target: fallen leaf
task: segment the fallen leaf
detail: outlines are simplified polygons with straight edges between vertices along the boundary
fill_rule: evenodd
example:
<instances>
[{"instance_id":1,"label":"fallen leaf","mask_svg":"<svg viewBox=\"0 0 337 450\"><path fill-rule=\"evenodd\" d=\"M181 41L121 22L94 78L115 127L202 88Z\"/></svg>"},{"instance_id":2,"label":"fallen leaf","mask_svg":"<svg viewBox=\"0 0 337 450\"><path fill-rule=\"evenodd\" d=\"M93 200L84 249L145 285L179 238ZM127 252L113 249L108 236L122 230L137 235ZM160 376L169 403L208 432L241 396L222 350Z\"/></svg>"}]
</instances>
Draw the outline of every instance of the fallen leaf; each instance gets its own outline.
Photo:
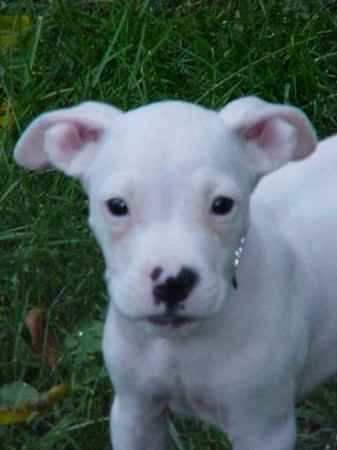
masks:
<instances>
[{"instance_id":1,"label":"fallen leaf","mask_svg":"<svg viewBox=\"0 0 337 450\"><path fill-rule=\"evenodd\" d=\"M15 15L11 16L5 15L0 15L0 50L6 50L11 47L15 46L19 35L26 31L31 26L32 20L31 16L25 15Z\"/></svg>"},{"instance_id":2,"label":"fallen leaf","mask_svg":"<svg viewBox=\"0 0 337 450\"><path fill-rule=\"evenodd\" d=\"M24 404L20 409L14 410L9 410L0 408L0 425L6 426L11 425L15 423L21 423L25 421L26 421L30 414L28 410Z\"/></svg>"},{"instance_id":3,"label":"fallen leaf","mask_svg":"<svg viewBox=\"0 0 337 450\"><path fill-rule=\"evenodd\" d=\"M21 403L24 401L36 402L38 398L38 393L34 387L25 382L15 381L15 382L5 385L0 389L0 405L13 405Z\"/></svg>"},{"instance_id":4,"label":"fallen leaf","mask_svg":"<svg viewBox=\"0 0 337 450\"><path fill-rule=\"evenodd\" d=\"M29 417L31 413L28 405L37 401L39 397L38 392L29 384L21 382L13 382L13 383L5 385L0 389L0 425L10 425L14 423L22 423Z\"/></svg>"},{"instance_id":5,"label":"fallen leaf","mask_svg":"<svg viewBox=\"0 0 337 450\"><path fill-rule=\"evenodd\" d=\"M30 332L31 338L31 345L33 352L41 356L44 363L50 368L55 368L57 362L57 358L58 354L56 344L56 340L54 336L50 330L46 330L44 312L42 309L37 308L32 310L26 315L25 320L25 324Z\"/></svg>"},{"instance_id":6,"label":"fallen leaf","mask_svg":"<svg viewBox=\"0 0 337 450\"><path fill-rule=\"evenodd\" d=\"M35 416L41 416L50 410L58 401L66 396L67 388L65 384L60 384L53 387L47 392L40 394L33 387L26 383L19 382L15 382L4 386L0 390L0 425L6 426L21 423Z\"/></svg>"},{"instance_id":7,"label":"fallen leaf","mask_svg":"<svg viewBox=\"0 0 337 450\"><path fill-rule=\"evenodd\" d=\"M66 396L67 390L67 386L64 384L60 384L53 387L48 391L45 393L41 394L41 395L36 404L37 409L41 412L47 410L51 409L58 401Z\"/></svg>"},{"instance_id":8,"label":"fallen leaf","mask_svg":"<svg viewBox=\"0 0 337 450\"><path fill-rule=\"evenodd\" d=\"M4 103L0 105L0 128L5 128L9 129L12 128L13 124L13 116L10 108L9 103Z\"/></svg>"}]
</instances>

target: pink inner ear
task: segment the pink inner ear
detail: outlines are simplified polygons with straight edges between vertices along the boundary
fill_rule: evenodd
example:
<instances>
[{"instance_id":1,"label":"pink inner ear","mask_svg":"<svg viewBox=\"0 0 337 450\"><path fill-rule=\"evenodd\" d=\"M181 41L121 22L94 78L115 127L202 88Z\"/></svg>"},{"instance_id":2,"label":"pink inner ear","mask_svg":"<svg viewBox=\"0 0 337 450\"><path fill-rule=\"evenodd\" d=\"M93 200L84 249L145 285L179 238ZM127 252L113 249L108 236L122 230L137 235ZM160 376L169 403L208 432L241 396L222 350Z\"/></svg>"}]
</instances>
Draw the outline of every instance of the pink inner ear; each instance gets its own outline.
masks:
<instances>
[{"instance_id":1,"label":"pink inner ear","mask_svg":"<svg viewBox=\"0 0 337 450\"><path fill-rule=\"evenodd\" d=\"M268 156L271 160L278 158L279 149L283 144L282 133L279 132L277 125L277 119L274 120L264 121L259 122L253 126L242 130L242 134L244 138L247 142L253 141L257 144L259 148L264 149L264 151Z\"/></svg>"},{"instance_id":2,"label":"pink inner ear","mask_svg":"<svg viewBox=\"0 0 337 450\"><path fill-rule=\"evenodd\" d=\"M99 137L99 130L91 129L87 127L80 123L73 122L69 123L65 123L56 125L47 131L50 144L51 142L54 147L58 148L62 153L66 154L70 154L78 151L86 144L90 142L96 142Z\"/></svg>"},{"instance_id":3,"label":"pink inner ear","mask_svg":"<svg viewBox=\"0 0 337 450\"><path fill-rule=\"evenodd\" d=\"M78 135L79 138L82 143L93 142L97 142L99 138L100 130L95 129L91 129L87 127L80 123L74 123L77 129Z\"/></svg>"},{"instance_id":4,"label":"pink inner ear","mask_svg":"<svg viewBox=\"0 0 337 450\"><path fill-rule=\"evenodd\" d=\"M54 142L59 148L61 152L67 153L78 150L81 146L81 141L79 133L78 128L72 125L68 124L63 124L65 125L61 125L61 129L55 130L54 128Z\"/></svg>"},{"instance_id":5,"label":"pink inner ear","mask_svg":"<svg viewBox=\"0 0 337 450\"><path fill-rule=\"evenodd\" d=\"M244 138L246 140L255 140L259 139L262 135L265 129L266 125L266 121L262 121L260 122L259 122L253 126L248 128L244 128L241 130L241 134Z\"/></svg>"},{"instance_id":6,"label":"pink inner ear","mask_svg":"<svg viewBox=\"0 0 337 450\"><path fill-rule=\"evenodd\" d=\"M103 130L99 127L95 128L91 127L87 123L83 122L79 123L78 119L68 121L63 121L48 128L45 133L44 142L45 151L51 164L65 171L68 175L77 176L81 176L92 159L95 154L97 145L94 144L99 140Z\"/></svg>"},{"instance_id":7,"label":"pink inner ear","mask_svg":"<svg viewBox=\"0 0 337 450\"><path fill-rule=\"evenodd\" d=\"M298 141L297 130L293 125L282 118L278 117L269 117L268 119L259 121L251 126L242 127L240 131L241 136L246 142L250 150L250 154L258 171L262 174L264 174L276 169L292 159L295 151L298 145Z\"/></svg>"}]
</instances>

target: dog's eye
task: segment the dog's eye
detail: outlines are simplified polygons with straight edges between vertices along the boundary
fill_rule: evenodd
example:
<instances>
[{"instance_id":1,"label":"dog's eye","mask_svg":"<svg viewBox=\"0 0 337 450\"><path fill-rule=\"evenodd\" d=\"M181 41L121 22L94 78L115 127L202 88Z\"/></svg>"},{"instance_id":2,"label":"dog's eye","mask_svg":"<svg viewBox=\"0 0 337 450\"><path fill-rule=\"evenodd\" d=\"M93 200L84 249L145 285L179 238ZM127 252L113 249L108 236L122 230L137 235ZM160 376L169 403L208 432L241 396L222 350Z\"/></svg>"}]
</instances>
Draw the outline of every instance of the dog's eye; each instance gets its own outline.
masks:
<instances>
[{"instance_id":1,"label":"dog's eye","mask_svg":"<svg viewBox=\"0 0 337 450\"><path fill-rule=\"evenodd\" d=\"M115 198L109 199L106 203L108 209L111 214L115 216L122 216L127 215L129 211L126 202L121 198L117 197Z\"/></svg>"},{"instance_id":2,"label":"dog's eye","mask_svg":"<svg viewBox=\"0 0 337 450\"><path fill-rule=\"evenodd\" d=\"M211 209L211 213L217 215L224 215L229 214L232 210L234 206L234 201L231 197L220 196L215 198L212 204Z\"/></svg>"}]
</instances>

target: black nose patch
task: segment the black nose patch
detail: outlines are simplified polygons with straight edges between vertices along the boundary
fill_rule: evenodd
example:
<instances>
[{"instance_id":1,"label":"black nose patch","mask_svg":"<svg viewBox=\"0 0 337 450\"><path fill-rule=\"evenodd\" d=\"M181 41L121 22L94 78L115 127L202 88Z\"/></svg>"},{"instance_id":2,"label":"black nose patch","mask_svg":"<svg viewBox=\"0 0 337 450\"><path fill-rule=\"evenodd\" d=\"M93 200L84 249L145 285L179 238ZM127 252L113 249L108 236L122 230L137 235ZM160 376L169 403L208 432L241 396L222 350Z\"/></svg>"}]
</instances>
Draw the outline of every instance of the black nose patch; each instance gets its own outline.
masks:
<instances>
[{"instance_id":1,"label":"black nose patch","mask_svg":"<svg viewBox=\"0 0 337 450\"><path fill-rule=\"evenodd\" d=\"M179 273L175 277L171 276L167 277L163 283L158 284L153 287L153 294L156 304L164 303L169 309L173 309L180 303L187 299L188 296L199 280L198 274L192 269L188 267L183 266Z\"/></svg>"},{"instance_id":2,"label":"black nose patch","mask_svg":"<svg viewBox=\"0 0 337 450\"><path fill-rule=\"evenodd\" d=\"M151 278L153 281L157 281L160 276L161 275L163 271L162 267L158 266L156 266L151 273Z\"/></svg>"}]
</instances>

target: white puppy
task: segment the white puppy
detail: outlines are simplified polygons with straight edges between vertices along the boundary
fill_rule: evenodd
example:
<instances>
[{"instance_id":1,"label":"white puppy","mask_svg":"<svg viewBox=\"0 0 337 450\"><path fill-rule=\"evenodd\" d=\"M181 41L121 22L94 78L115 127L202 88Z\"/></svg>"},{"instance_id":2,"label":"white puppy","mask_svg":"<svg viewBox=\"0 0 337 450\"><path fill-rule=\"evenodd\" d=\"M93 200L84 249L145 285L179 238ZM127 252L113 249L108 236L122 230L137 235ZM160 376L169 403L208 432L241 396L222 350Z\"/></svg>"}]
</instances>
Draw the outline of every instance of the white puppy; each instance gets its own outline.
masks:
<instances>
[{"instance_id":1,"label":"white puppy","mask_svg":"<svg viewBox=\"0 0 337 450\"><path fill-rule=\"evenodd\" d=\"M290 161L307 157L316 147L315 133L305 115L295 108L267 103L251 96L232 102L218 113L193 104L173 101L156 103L124 113L110 106L92 102L42 115L28 127L15 148L15 159L29 170L51 165L81 180L90 200L90 225L98 240L106 261L106 280L111 300L106 322L103 347L105 360L116 391L111 414L111 433L114 450L167 450L169 445L167 415L168 407L218 425L228 434L235 450L292 450L295 444L295 400L337 371L337 137L323 142L312 156L302 162L291 163L259 183L261 177Z\"/></svg>"}]
</instances>

